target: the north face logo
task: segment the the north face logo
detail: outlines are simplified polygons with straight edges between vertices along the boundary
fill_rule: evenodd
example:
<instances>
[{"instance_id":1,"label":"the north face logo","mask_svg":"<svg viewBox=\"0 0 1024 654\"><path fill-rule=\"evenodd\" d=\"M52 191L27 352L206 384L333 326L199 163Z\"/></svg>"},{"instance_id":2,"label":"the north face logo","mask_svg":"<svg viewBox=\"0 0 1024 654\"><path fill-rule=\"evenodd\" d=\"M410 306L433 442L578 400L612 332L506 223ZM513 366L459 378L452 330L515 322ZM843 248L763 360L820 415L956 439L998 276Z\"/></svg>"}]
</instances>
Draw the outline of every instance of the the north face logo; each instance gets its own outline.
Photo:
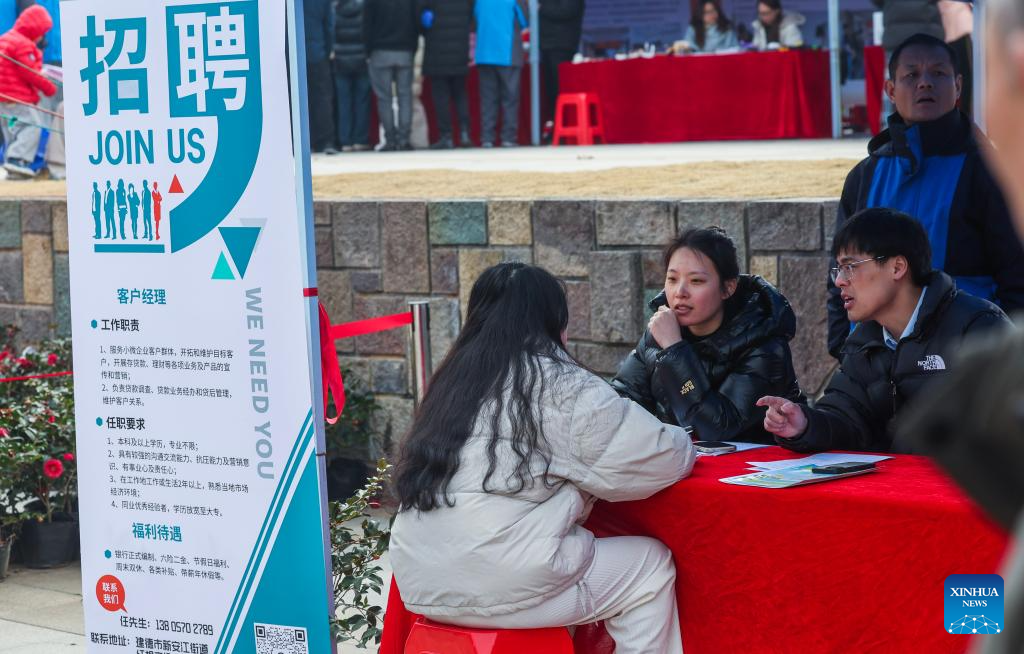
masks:
<instances>
[{"instance_id":1,"label":"the north face logo","mask_svg":"<svg viewBox=\"0 0 1024 654\"><path fill-rule=\"evenodd\" d=\"M945 370L946 368L945 363L942 357L938 355L927 355L924 360L918 361L917 364L922 370L930 371L939 370Z\"/></svg>"}]
</instances>

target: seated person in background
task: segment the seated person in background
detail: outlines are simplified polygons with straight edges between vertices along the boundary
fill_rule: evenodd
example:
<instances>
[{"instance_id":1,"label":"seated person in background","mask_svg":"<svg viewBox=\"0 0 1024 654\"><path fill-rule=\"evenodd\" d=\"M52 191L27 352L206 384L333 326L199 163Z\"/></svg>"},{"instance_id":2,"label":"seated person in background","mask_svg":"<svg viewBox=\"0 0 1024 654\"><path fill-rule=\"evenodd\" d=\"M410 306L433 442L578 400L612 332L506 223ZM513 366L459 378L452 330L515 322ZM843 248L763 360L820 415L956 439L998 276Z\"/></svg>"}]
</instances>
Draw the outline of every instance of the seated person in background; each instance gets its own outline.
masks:
<instances>
[{"instance_id":1,"label":"seated person in background","mask_svg":"<svg viewBox=\"0 0 1024 654\"><path fill-rule=\"evenodd\" d=\"M987 140L956 107L962 84L951 49L943 40L917 33L896 47L889 62L890 80L885 81L885 91L897 109L889 118L889 127L869 142L869 156L850 171L843 189L837 219L837 231L848 217L867 207L886 207L909 213L922 224L929 237L932 253L931 266L952 276L960 290L997 303L1009 313L1024 306L1024 251L1014 231L1004 197L980 153L979 143L989 146ZM851 328L838 289L829 281L828 317L828 348L837 359Z\"/></svg>"},{"instance_id":2,"label":"seated person in background","mask_svg":"<svg viewBox=\"0 0 1024 654\"><path fill-rule=\"evenodd\" d=\"M892 423L903 407L944 377L953 362L952 356L967 337L986 331L1010 326L1008 318L996 305L958 290L948 274L932 269L928 238L920 222L906 214L886 208L865 209L846 221L834 238L832 252L839 265L830 271L850 320L858 324L843 347L841 365L813 409L799 406L781 397L762 397L757 404L768 408L763 425L783 447L800 452L835 450L913 452L913 445L901 437L893 438Z\"/></svg>"},{"instance_id":3,"label":"seated person in background","mask_svg":"<svg viewBox=\"0 0 1024 654\"><path fill-rule=\"evenodd\" d=\"M806 21L805 17L797 12L783 11L781 0L759 0L757 4L758 19L752 22L753 32L753 46L760 50L767 50L770 44L776 44L782 47L793 48L803 47L804 43L801 27Z\"/></svg>"},{"instance_id":4,"label":"seated person in background","mask_svg":"<svg viewBox=\"0 0 1024 654\"><path fill-rule=\"evenodd\" d=\"M672 50L686 52L713 53L722 50L738 48L739 44L731 21L726 17L721 8L719 0L704 0L699 3L699 11L695 12L687 29L684 40L674 45Z\"/></svg>"},{"instance_id":5,"label":"seated person in background","mask_svg":"<svg viewBox=\"0 0 1024 654\"><path fill-rule=\"evenodd\" d=\"M689 475L696 454L683 429L661 423L634 403L617 396L604 380L580 367L565 351L568 308L563 285L544 269L519 263L503 263L486 270L472 287L465 324L452 348L433 377L408 435L403 439L393 484L401 505L392 529L389 554L406 607L437 621L468 627L521 629L583 624L603 619L619 654L683 654L675 592L675 570L669 550L656 539L636 536L597 538L582 526L595 499L618 501L643 499Z\"/></svg>"},{"instance_id":6,"label":"seated person in background","mask_svg":"<svg viewBox=\"0 0 1024 654\"><path fill-rule=\"evenodd\" d=\"M611 383L618 392L640 404L664 422L693 428L698 439L772 443L772 436L762 429L764 412L754 405L762 395L779 395L799 404L803 401L793 366L788 342L795 334L795 315L787 300L771 285L760 277L739 274L735 244L719 227L705 229L690 229L679 236L665 249L665 290L650 303L655 312L640 342L623 363Z\"/></svg>"}]
</instances>

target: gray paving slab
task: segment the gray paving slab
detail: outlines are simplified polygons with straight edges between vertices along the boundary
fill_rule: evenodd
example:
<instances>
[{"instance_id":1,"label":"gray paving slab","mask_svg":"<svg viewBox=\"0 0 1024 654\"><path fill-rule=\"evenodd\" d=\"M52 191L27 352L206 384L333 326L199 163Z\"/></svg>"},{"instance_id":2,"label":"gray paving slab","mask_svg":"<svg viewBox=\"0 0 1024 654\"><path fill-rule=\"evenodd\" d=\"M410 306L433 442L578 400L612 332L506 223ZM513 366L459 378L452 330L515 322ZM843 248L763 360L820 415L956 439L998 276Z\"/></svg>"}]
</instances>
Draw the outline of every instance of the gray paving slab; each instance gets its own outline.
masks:
<instances>
[{"instance_id":1,"label":"gray paving slab","mask_svg":"<svg viewBox=\"0 0 1024 654\"><path fill-rule=\"evenodd\" d=\"M689 163L719 161L751 161L857 159L865 158L868 139L859 136L835 140L804 140L740 141L570 147L522 147L518 148L433 150L387 153L368 152L331 155L316 154L312 158L312 175L319 176L353 173L369 173L408 170L431 170L446 169L476 171L573 172L628 167L664 166Z\"/></svg>"}]
</instances>

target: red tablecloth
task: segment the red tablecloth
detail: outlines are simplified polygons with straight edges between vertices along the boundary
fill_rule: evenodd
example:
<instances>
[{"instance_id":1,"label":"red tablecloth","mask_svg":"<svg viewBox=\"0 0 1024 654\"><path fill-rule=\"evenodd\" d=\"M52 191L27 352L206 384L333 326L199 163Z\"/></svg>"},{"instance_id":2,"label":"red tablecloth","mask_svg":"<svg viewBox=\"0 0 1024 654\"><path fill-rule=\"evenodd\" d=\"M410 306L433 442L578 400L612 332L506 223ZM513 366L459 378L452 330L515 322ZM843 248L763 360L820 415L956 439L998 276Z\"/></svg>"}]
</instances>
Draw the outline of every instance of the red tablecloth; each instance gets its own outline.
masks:
<instances>
[{"instance_id":1,"label":"red tablecloth","mask_svg":"<svg viewBox=\"0 0 1024 654\"><path fill-rule=\"evenodd\" d=\"M725 485L717 479L745 472L745 461L773 460L795 456L777 447L699 460L691 477L646 500L627 503L598 503L587 525L599 535L649 535L660 539L672 549L677 570L677 594L686 654L750 653L964 652L968 636L950 635L943 630L943 582L950 573L996 573L1007 543L1006 535L985 517L928 459L902 455L880 463L879 472L805 487L775 490ZM399 654L413 616L404 609L394 585L385 618L382 653Z\"/></svg>"},{"instance_id":2,"label":"red tablecloth","mask_svg":"<svg viewBox=\"0 0 1024 654\"><path fill-rule=\"evenodd\" d=\"M864 50L864 62L866 105L869 126L872 134L878 134L882 128L882 119L881 114L883 87L885 76L885 69L886 61L883 46L866 46Z\"/></svg>"},{"instance_id":3,"label":"red tablecloth","mask_svg":"<svg viewBox=\"0 0 1024 654\"><path fill-rule=\"evenodd\" d=\"M560 93L590 92L599 94L605 120L605 134L609 143L642 143L717 140L751 140L793 138L828 138L831 134L831 120L828 52L800 50L796 51L697 56L660 56L650 59L563 64L560 69Z\"/></svg>"}]
</instances>

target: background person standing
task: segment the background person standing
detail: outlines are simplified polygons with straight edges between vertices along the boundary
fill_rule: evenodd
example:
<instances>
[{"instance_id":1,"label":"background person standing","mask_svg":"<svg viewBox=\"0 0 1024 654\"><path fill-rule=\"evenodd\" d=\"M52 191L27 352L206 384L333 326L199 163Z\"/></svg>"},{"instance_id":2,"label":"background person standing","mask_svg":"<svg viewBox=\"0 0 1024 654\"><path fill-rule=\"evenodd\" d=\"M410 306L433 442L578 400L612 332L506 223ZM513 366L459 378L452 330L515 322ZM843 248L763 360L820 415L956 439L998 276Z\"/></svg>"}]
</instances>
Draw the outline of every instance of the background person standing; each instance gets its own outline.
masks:
<instances>
[{"instance_id":1,"label":"background person standing","mask_svg":"<svg viewBox=\"0 0 1024 654\"><path fill-rule=\"evenodd\" d=\"M519 94L524 56L520 33L528 24L522 7L517 0L477 0L474 11L477 26L475 59L479 72L481 112L481 139L483 148L493 147L495 142L499 112L502 116L501 143L503 147L515 147L518 143L518 122Z\"/></svg>"},{"instance_id":2,"label":"background person standing","mask_svg":"<svg viewBox=\"0 0 1024 654\"><path fill-rule=\"evenodd\" d=\"M363 23L364 44L369 56L369 74L374 93L377 99L378 115L385 133L385 144L378 149L382 151L412 150L410 139L412 116L413 59L418 45L417 19L414 0L366 0ZM397 123L393 105L393 98L397 99L398 108Z\"/></svg>"},{"instance_id":3,"label":"background person standing","mask_svg":"<svg viewBox=\"0 0 1024 654\"><path fill-rule=\"evenodd\" d=\"M540 4L539 16L541 67L544 95L543 116L546 122L546 132L553 124L555 105L559 91L559 65L573 60L579 46L585 9L585 0L545 0Z\"/></svg>"},{"instance_id":4,"label":"background person standing","mask_svg":"<svg viewBox=\"0 0 1024 654\"><path fill-rule=\"evenodd\" d=\"M333 68L336 99L335 114L337 131L336 136L337 146L344 152L369 150L370 81L363 38L363 20L365 0L339 0L335 8L335 25L333 51Z\"/></svg>"},{"instance_id":5,"label":"background person standing","mask_svg":"<svg viewBox=\"0 0 1024 654\"><path fill-rule=\"evenodd\" d=\"M331 7L331 0L303 0L306 52L310 134L310 148L314 152L334 153L333 95L330 58L334 32L334 13Z\"/></svg>"},{"instance_id":6,"label":"background person standing","mask_svg":"<svg viewBox=\"0 0 1024 654\"><path fill-rule=\"evenodd\" d=\"M431 149L445 149L454 147L455 124L452 115L452 103L454 103L458 118L459 144L464 147L472 146L469 132L470 120L466 84L469 66L469 36L473 10L473 0L428 0L421 2L420 16L425 33L425 51L422 71L430 80L431 92L439 135L438 141L431 145Z\"/></svg>"}]
</instances>

